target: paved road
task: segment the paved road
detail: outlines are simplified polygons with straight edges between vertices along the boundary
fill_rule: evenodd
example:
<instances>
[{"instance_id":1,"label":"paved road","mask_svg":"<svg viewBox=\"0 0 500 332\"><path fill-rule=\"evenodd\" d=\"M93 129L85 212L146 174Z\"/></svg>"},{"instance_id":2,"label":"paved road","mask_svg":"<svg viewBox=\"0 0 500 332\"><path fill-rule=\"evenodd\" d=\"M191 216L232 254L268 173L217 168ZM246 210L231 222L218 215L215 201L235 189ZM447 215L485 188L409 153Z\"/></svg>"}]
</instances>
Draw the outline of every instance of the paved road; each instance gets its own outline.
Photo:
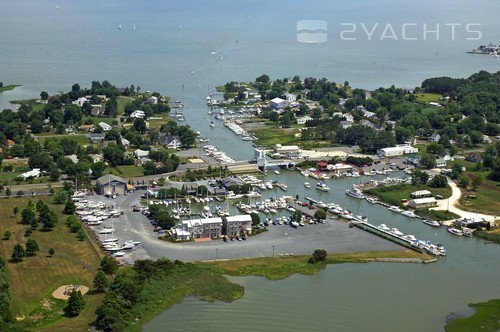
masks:
<instances>
[{"instance_id":1,"label":"paved road","mask_svg":"<svg viewBox=\"0 0 500 332\"><path fill-rule=\"evenodd\" d=\"M132 212L130 206L135 204L142 191L126 196L121 196L114 200L104 198L104 200L115 203L124 211L124 215L113 219L115 231L115 236L122 240L130 239L142 242L142 246L123 258L127 260L132 256L136 258L155 258L166 257L185 261L261 257L276 255L288 253L301 254L309 254L319 248L332 252L357 252L372 251L405 250L405 248L355 228L349 228L347 224L334 220L329 220L324 224L307 225L296 229L285 225L270 226L268 231L257 236L249 238L245 241L231 241L225 242L218 240L200 243L191 242L181 243L174 243L158 240L158 234L153 232L153 228L146 217L137 212Z\"/></svg>"}]
</instances>

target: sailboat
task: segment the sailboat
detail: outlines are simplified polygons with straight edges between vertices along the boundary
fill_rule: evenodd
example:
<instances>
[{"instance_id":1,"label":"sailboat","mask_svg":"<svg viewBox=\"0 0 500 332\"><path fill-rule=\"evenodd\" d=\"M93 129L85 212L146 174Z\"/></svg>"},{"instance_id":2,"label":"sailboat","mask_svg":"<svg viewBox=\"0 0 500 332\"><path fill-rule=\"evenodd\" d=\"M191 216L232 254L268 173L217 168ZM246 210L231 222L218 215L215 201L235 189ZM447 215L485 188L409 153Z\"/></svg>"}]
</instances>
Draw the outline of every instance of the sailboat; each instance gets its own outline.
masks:
<instances>
[{"instance_id":1,"label":"sailboat","mask_svg":"<svg viewBox=\"0 0 500 332\"><path fill-rule=\"evenodd\" d=\"M213 129L215 126L215 125L214 121L211 121L210 125Z\"/></svg>"},{"instance_id":2,"label":"sailboat","mask_svg":"<svg viewBox=\"0 0 500 332\"><path fill-rule=\"evenodd\" d=\"M135 32L136 28L136 25L134 23L132 28Z\"/></svg>"},{"instance_id":3,"label":"sailboat","mask_svg":"<svg viewBox=\"0 0 500 332\"><path fill-rule=\"evenodd\" d=\"M118 26L119 31L120 30L122 29L122 25L120 23Z\"/></svg>"}]
</instances>

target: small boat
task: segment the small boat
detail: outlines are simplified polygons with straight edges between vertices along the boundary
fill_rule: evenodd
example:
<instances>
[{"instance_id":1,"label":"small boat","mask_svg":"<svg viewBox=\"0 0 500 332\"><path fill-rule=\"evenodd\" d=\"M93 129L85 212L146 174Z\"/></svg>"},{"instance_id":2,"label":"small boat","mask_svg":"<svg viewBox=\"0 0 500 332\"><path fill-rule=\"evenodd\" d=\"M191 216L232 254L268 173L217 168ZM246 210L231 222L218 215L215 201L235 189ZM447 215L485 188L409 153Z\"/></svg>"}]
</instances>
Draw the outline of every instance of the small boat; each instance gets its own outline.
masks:
<instances>
[{"instance_id":1,"label":"small boat","mask_svg":"<svg viewBox=\"0 0 500 332\"><path fill-rule=\"evenodd\" d=\"M281 173L277 170L275 170L274 173L278 175Z\"/></svg>"},{"instance_id":2,"label":"small boat","mask_svg":"<svg viewBox=\"0 0 500 332\"><path fill-rule=\"evenodd\" d=\"M373 197L366 197L366 200L370 203L374 204L378 203L378 199Z\"/></svg>"},{"instance_id":3,"label":"small boat","mask_svg":"<svg viewBox=\"0 0 500 332\"><path fill-rule=\"evenodd\" d=\"M451 233L458 236L462 236L463 234L462 230L461 230L454 228L450 228L446 229Z\"/></svg>"},{"instance_id":4,"label":"small boat","mask_svg":"<svg viewBox=\"0 0 500 332\"><path fill-rule=\"evenodd\" d=\"M347 220L351 220L355 217L350 213L350 211L345 210L347 211L343 211L340 215L340 217L345 219Z\"/></svg>"},{"instance_id":5,"label":"small boat","mask_svg":"<svg viewBox=\"0 0 500 332\"><path fill-rule=\"evenodd\" d=\"M437 250L439 251L440 255L445 256L447 255L447 251L442 244L438 243L436 245Z\"/></svg>"},{"instance_id":6,"label":"small boat","mask_svg":"<svg viewBox=\"0 0 500 332\"><path fill-rule=\"evenodd\" d=\"M402 209L396 206L390 206L388 209L391 211L395 212L400 213L403 211Z\"/></svg>"},{"instance_id":7,"label":"small boat","mask_svg":"<svg viewBox=\"0 0 500 332\"><path fill-rule=\"evenodd\" d=\"M113 256L118 257L123 257L126 253L122 251L116 251L118 252L114 252L113 255Z\"/></svg>"},{"instance_id":8,"label":"small boat","mask_svg":"<svg viewBox=\"0 0 500 332\"><path fill-rule=\"evenodd\" d=\"M310 183L308 182L304 182L304 187L309 188L310 188Z\"/></svg>"},{"instance_id":9,"label":"small boat","mask_svg":"<svg viewBox=\"0 0 500 332\"><path fill-rule=\"evenodd\" d=\"M210 125L213 129L215 126L215 125L214 121L211 121Z\"/></svg>"},{"instance_id":10,"label":"small boat","mask_svg":"<svg viewBox=\"0 0 500 332\"><path fill-rule=\"evenodd\" d=\"M412 218L416 218L417 216L413 211L405 210L401 212L401 214L407 217Z\"/></svg>"},{"instance_id":11,"label":"small boat","mask_svg":"<svg viewBox=\"0 0 500 332\"><path fill-rule=\"evenodd\" d=\"M301 174L305 177L309 177L309 176L308 172L304 171L301 171Z\"/></svg>"},{"instance_id":12,"label":"small boat","mask_svg":"<svg viewBox=\"0 0 500 332\"><path fill-rule=\"evenodd\" d=\"M122 25L120 23L118 26L118 29L122 30L120 29L122 29Z\"/></svg>"},{"instance_id":13,"label":"small boat","mask_svg":"<svg viewBox=\"0 0 500 332\"><path fill-rule=\"evenodd\" d=\"M316 184L316 189L317 189L321 191L327 192L331 189L322 181L321 181Z\"/></svg>"},{"instance_id":14,"label":"small boat","mask_svg":"<svg viewBox=\"0 0 500 332\"><path fill-rule=\"evenodd\" d=\"M293 220L290 224L291 226L295 228L299 227L300 224L298 222L294 221Z\"/></svg>"},{"instance_id":15,"label":"small boat","mask_svg":"<svg viewBox=\"0 0 500 332\"><path fill-rule=\"evenodd\" d=\"M425 225L426 224L433 227L439 227L440 225L437 221L430 219L425 219L422 221Z\"/></svg>"}]
</instances>

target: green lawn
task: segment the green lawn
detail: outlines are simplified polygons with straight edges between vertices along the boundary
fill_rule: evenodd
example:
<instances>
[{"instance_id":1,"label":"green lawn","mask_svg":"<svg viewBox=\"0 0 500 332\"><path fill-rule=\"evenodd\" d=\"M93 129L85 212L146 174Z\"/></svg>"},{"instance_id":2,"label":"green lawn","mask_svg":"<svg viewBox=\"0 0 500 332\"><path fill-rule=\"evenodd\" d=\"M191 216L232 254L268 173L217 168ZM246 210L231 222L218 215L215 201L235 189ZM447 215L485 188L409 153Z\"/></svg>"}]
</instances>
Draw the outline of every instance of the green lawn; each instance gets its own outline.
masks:
<instances>
[{"instance_id":1,"label":"green lawn","mask_svg":"<svg viewBox=\"0 0 500 332\"><path fill-rule=\"evenodd\" d=\"M124 166L119 166L115 168L110 167L106 168L106 169L103 174L109 174L109 173L125 178L144 176L144 171L143 167L139 167L134 165L126 165Z\"/></svg>"},{"instance_id":2,"label":"green lawn","mask_svg":"<svg viewBox=\"0 0 500 332\"><path fill-rule=\"evenodd\" d=\"M42 144L43 144L45 140L49 139L50 140L55 140L59 141L64 138L65 138L76 141L79 145L83 145L90 144L89 138L87 136L83 135L69 135L65 134L59 135L54 134L50 134L48 135L36 135L37 140Z\"/></svg>"},{"instance_id":3,"label":"green lawn","mask_svg":"<svg viewBox=\"0 0 500 332\"><path fill-rule=\"evenodd\" d=\"M483 213L488 214L498 215L500 210L500 183L485 179L482 184L476 191L468 190L463 190L462 193L463 193L460 202L460 207L465 210L473 212ZM468 173L469 177L471 177L473 173Z\"/></svg>"},{"instance_id":4,"label":"green lawn","mask_svg":"<svg viewBox=\"0 0 500 332\"><path fill-rule=\"evenodd\" d=\"M443 96L441 94L427 93L417 94L417 101L427 104L432 101L441 103L444 101L440 100Z\"/></svg>"},{"instance_id":5,"label":"green lawn","mask_svg":"<svg viewBox=\"0 0 500 332\"><path fill-rule=\"evenodd\" d=\"M5 85L7 86L0 87L0 92L2 92L12 90L17 87L22 86L20 85Z\"/></svg>"},{"instance_id":6,"label":"green lawn","mask_svg":"<svg viewBox=\"0 0 500 332\"><path fill-rule=\"evenodd\" d=\"M294 145L300 143L300 138L295 137L296 131L292 129L286 129L274 128L266 126L261 128L249 130L252 134L256 136L258 139L257 143L261 146L274 146L275 144L290 145Z\"/></svg>"},{"instance_id":7,"label":"green lawn","mask_svg":"<svg viewBox=\"0 0 500 332\"><path fill-rule=\"evenodd\" d=\"M124 113L124 111L125 105L133 101L135 99L131 97L129 97L121 96L117 98L118 115L120 115Z\"/></svg>"},{"instance_id":8,"label":"green lawn","mask_svg":"<svg viewBox=\"0 0 500 332\"><path fill-rule=\"evenodd\" d=\"M73 233L70 233L64 223L66 216L60 215L63 205L52 205L52 196L40 196L35 199L43 199L58 213L59 223L51 232L44 232L36 229L31 236L40 245L40 251L35 257L25 257L21 263L6 263L6 269L9 277L11 301L11 309L14 315L25 318L18 323L26 327L37 328L50 324L53 330L58 330L57 323L70 321L75 330L88 330L88 324L94 320L95 316L94 311L101 300L95 300L100 296L88 295L84 296L88 306L80 316L72 319L68 319L61 316L59 311L65 304L52 298L51 293L60 286L66 284L79 284L86 285L92 288L93 273L85 268L80 264L57 254L68 255L88 264L96 269L100 262L100 257L93 248L88 239L79 242ZM26 206L30 198L12 198L3 200L0 206L0 233L3 234L7 229L13 233L12 239L0 241L0 254L2 258L8 261L19 234L23 234L26 226L18 223L21 217L21 212ZM57 252L55 256L49 257L46 251L51 247ZM12 210L16 205L19 209L19 213L15 217Z\"/></svg>"},{"instance_id":9,"label":"green lawn","mask_svg":"<svg viewBox=\"0 0 500 332\"><path fill-rule=\"evenodd\" d=\"M367 190L367 193L380 197L382 201L392 205L404 206L401 203L401 199L411 199L410 194L415 191L424 190L429 190L433 196L438 195L442 195L445 199L451 196L452 192L451 188L448 186L445 188L434 188L427 185L419 185L415 186L411 185L397 185L393 186L389 186L377 188Z\"/></svg>"},{"instance_id":10,"label":"green lawn","mask_svg":"<svg viewBox=\"0 0 500 332\"><path fill-rule=\"evenodd\" d=\"M470 317L458 318L453 319L447 322L445 329L448 332L462 332L477 331L492 332L500 330L500 298L483 303L470 304L468 305L477 311L472 315Z\"/></svg>"}]
</instances>

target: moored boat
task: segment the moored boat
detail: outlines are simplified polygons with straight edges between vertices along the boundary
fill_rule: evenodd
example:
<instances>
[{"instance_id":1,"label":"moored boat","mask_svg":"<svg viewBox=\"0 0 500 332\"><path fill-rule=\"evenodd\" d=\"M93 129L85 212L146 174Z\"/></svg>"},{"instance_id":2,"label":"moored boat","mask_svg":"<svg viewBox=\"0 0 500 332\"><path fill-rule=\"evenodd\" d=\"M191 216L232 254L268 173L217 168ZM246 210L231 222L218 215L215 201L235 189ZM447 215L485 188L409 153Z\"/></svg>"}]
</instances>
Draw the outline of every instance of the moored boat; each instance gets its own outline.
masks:
<instances>
[{"instance_id":1,"label":"moored boat","mask_svg":"<svg viewBox=\"0 0 500 332\"><path fill-rule=\"evenodd\" d=\"M433 227L439 227L440 225L437 221L430 219L425 219L422 221L425 225L426 224Z\"/></svg>"},{"instance_id":2,"label":"moored boat","mask_svg":"<svg viewBox=\"0 0 500 332\"><path fill-rule=\"evenodd\" d=\"M390 206L388 209L391 211L395 212L400 213L403 211L402 209L396 206Z\"/></svg>"},{"instance_id":3,"label":"moored boat","mask_svg":"<svg viewBox=\"0 0 500 332\"><path fill-rule=\"evenodd\" d=\"M446 229L451 233L458 236L462 236L463 234L462 230L461 230L454 228L450 228Z\"/></svg>"},{"instance_id":4,"label":"moored boat","mask_svg":"<svg viewBox=\"0 0 500 332\"><path fill-rule=\"evenodd\" d=\"M317 189L321 191L327 192L331 189L322 181L321 181L316 184L316 189Z\"/></svg>"},{"instance_id":5,"label":"moored boat","mask_svg":"<svg viewBox=\"0 0 500 332\"><path fill-rule=\"evenodd\" d=\"M309 188L310 188L310 183L308 182L304 182L304 187Z\"/></svg>"},{"instance_id":6,"label":"moored boat","mask_svg":"<svg viewBox=\"0 0 500 332\"><path fill-rule=\"evenodd\" d=\"M360 189L353 185L351 188L346 189L346 194L354 198L360 199L364 199L365 197L363 193Z\"/></svg>"},{"instance_id":7,"label":"moored boat","mask_svg":"<svg viewBox=\"0 0 500 332\"><path fill-rule=\"evenodd\" d=\"M405 210L401 212L401 214L407 217L412 218L416 218L417 216L413 211L407 210Z\"/></svg>"}]
</instances>

